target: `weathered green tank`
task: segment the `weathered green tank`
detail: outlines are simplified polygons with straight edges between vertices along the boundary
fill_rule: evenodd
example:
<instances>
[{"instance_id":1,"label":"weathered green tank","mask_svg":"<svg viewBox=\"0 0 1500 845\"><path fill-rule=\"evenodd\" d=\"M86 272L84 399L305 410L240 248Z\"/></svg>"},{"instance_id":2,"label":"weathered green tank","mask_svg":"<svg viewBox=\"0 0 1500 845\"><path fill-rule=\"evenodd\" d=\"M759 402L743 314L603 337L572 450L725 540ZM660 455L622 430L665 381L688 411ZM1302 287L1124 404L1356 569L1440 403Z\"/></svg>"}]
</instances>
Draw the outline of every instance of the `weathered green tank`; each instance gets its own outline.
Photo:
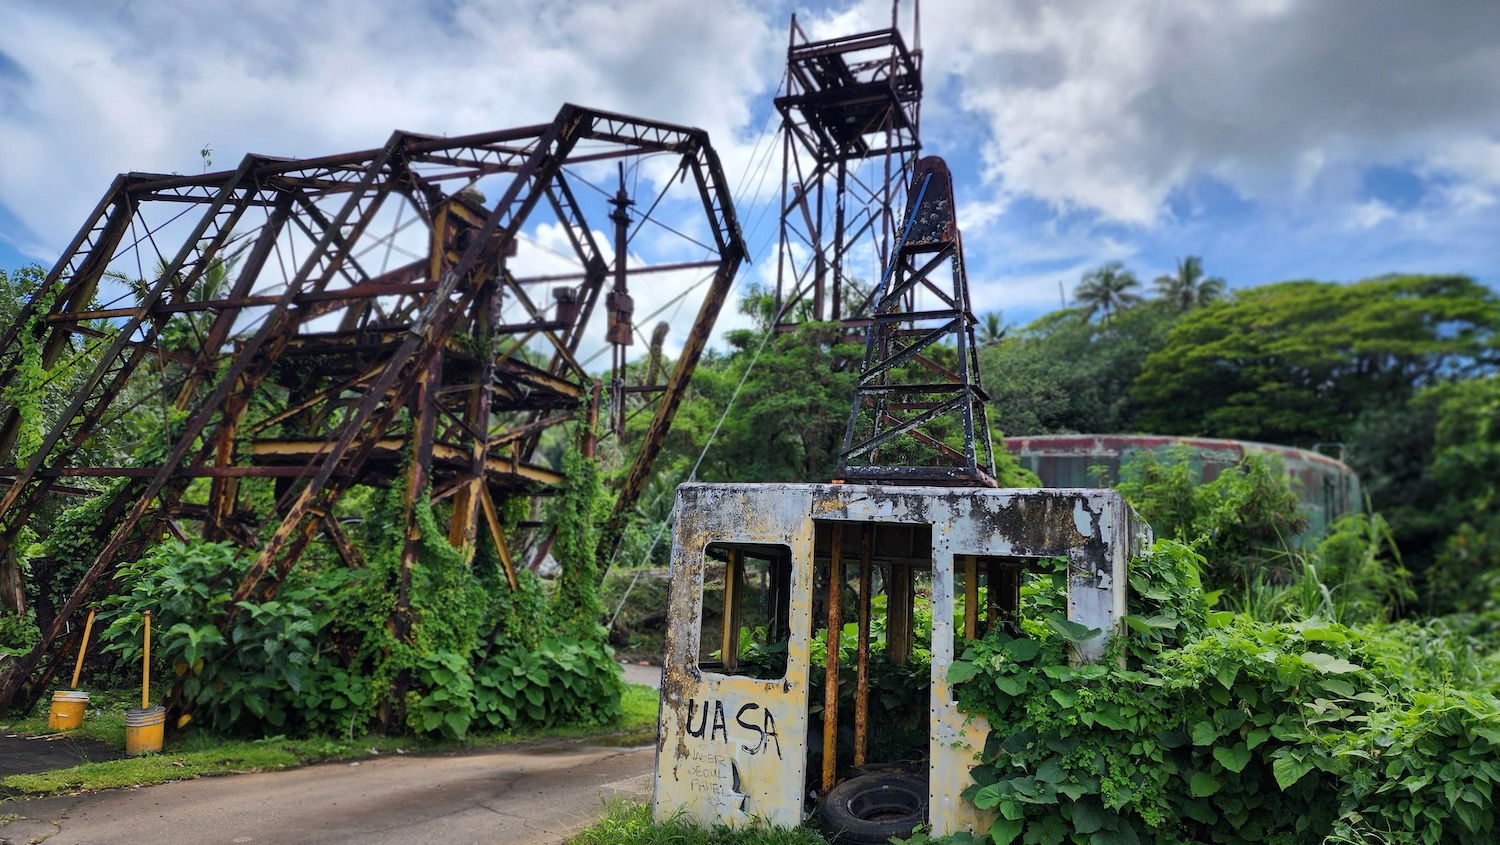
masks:
<instances>
[{"instance_id":1,"label":"weathered green tank","mask_svg":"<svg viewBox=\"0 0 1500 845\"><path fill-rule=\"evenodd\" d=\"M1363 507L1358 475L1340 460L1319 452L1259 442L1205 438L1135 435L1059 434L1005 438L1005 445L1023 467L1036 473L1046 488L1075 488L1112 486L1119 480L1121 467L1133 453L1148 449L1164 459L1169 451L1184 451L1204 482L1214 480L1224 468L1237 464L1246 454L1273 456L1281 463L1301 501L1309 526L1294 542L1321 536L1329 524L1348 512L1357 512Z\"/></svg>"}]
</instances>

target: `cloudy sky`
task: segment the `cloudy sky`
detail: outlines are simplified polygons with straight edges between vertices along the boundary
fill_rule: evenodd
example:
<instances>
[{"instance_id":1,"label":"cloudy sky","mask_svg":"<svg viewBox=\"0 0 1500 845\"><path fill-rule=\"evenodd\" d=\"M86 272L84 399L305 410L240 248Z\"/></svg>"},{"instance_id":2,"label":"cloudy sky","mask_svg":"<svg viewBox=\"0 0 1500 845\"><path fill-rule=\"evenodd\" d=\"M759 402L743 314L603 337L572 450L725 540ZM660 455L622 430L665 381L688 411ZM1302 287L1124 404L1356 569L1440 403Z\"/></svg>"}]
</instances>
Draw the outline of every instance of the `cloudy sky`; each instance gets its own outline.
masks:
<instances>
[{"instance_id":1,"label":"cloudy sky","mask_svg":"<svg viewBox=\"0 0 1500 845\"><path fill-rule=\"evenodd\" d=\"M953 167L975 305L1019 323L1055 306L1089 268L1118 259L1148 281L1191 253L1235 287L1293 278L1351 280L1391 271L1461 272L1500 287L1500 2L1488 0L1079 0L929 0L920 8L924 56L923 142ZM53 261L118 171L200 172L207 147L215 169L233 167L244 153L308 156L379 146L394 129L454 134L544 122L566 101L707 128L725 160L759 274L775 243L774 186L754 178L782 71L789 15L823 36L890 25L890 2L702 0L335 0L313 4L300 0L7 0L0 33L0 269ZM910 37L911 1L900 8Z\"/></svg>"}]
</instances>

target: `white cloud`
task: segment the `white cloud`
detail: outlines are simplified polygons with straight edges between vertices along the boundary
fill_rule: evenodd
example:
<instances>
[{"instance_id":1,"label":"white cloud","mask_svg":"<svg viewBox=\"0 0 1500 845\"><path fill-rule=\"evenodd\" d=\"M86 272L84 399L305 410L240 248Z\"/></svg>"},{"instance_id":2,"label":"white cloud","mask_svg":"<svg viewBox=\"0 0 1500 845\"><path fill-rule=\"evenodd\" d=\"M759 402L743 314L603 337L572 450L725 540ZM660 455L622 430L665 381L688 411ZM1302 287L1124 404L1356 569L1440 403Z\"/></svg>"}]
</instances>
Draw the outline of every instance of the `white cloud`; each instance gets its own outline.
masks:
<instances>
[{"instance_id":1,"label":"white cloud","mask_svg":"<svg viewBox=\"0 0 1500 845\"><path fill-rule=\"evenodd\" d=\"M1197 177L1215 176L1248 198L1275 205L1305 198L1352 200L1351 167L1424 161L1466 180L1500 175L1500 91L1492 82L1500 61L1500 5L1484 0L1444 3L1441 9L1394 0L1086 0L1049 4L1034 0L956 0L923 8L924 75L929 91L952 83L969 119L987 127L991 143L982 150L986 173L999 195L1038 198L1063 211L1087 209L1110 221L1147 226L1167 221L1169 197ZM865 0L858 6L863 26L888 26L888 2Z\"/></svg>"},{"instance_id":2,"label":"white cloud","mask_svg":"<svg viewBox=\"0 0 1500 845\"><path fill-rule=\"evenodd\" d=\"M1350 227L1361 229L1370 229L1396 217L1398 212L1387 204L1375 199L1371 199L1354 207L1349 222Z\"/></svg>"},{"instance_id":3,"label":"white cloud","mask_svg":"<svg viewBox=\"0 0 1500 845\"><path fill-rule=\"evenodd\" d=\"M114 14L100 14L94 2L23 2L8 9L0 51L21 73L0 76L0 112L8 127L0 136L0 198L54 251L60 248L117 172L130 170L197 171L203 167L197 152L206 143L214 148L214 168L230 167L246 152L305 157L378 146L397 128L436 134L455 134L547 122L564 101L707 128L731 172L749 153L752 108L774 85L778 60L768 24L745 2L702 4L686 0L651 0L622 5L598 0L540 6L519 0L476 0L438 5L387 0L314 4L275 0L221 6L180 1L120 5Z\"/></svg>"},{"instance_id":4,"label":"white cloud","mask_svg":"<svg viewBox=\"0 0 1500 845\"><path fill-rule=\"evenodd\" d=\"M1430 162L1431 169L1440 173L1446 172L1481 186L1500 188L1500 132L1496 137L1489 138L1473 137L1461 137L1454 139L1431 157Z\"/></svg>"},{"instance_id":5,"label":"white cloud","mask_svg":"<svg viewBox=\"0 0 1500 845\"><path fill-rule=\"evenodd\" d=\"M1398 0L948 0L923 4L925 152L947 156L964 175L960 208L977 308L1025 309L1053 304L1057 286L1110 259L1169 266L1172 250L1241 249L1250 257L1285 251L1281 265L1254 261L1257 280L1305 274L1328 235L1371 238L1365 263L1390 261L1386 245L1425 250L1472 272L1483 266L1500 186L1500 5L1490 0L1449 0L1440 11ZM305 156L378 146L394 128L449 134L548 121L564 100L708 128L734 185L745 175L769 203L735 197L756 261L740 282L773 280L780 147L760 136L782 68L787 5L740 0L584 0L540 5L519 0L336 0L326 4L249 0L227 7L181 0L119 1L103 12L93 0L20 0L7 7L0 49L0 202L33 231L0 233L45 262L65 243L116 171L200 169L199 147L212 145L216 168L232 166L244 152ZM797 18L813 38L889 27L890 0L807 0ZM1414 203L1372 198L1365 174L1374 165L1416 173L1427 193ZM1199 194L1204 183L1246 201L1245 232L1213 233L1214 194ZM1235 245L1283 232L1275 251ZM1237 284L1243 277L1209 253L1209 264ZM910 39L912 3L902 3L902 26ZM649 231L631 251L657 249ZM648 165L645 182L664 177ZM1362 258L1343 248L1340 261Z\"/></svg>"}]
</instances>

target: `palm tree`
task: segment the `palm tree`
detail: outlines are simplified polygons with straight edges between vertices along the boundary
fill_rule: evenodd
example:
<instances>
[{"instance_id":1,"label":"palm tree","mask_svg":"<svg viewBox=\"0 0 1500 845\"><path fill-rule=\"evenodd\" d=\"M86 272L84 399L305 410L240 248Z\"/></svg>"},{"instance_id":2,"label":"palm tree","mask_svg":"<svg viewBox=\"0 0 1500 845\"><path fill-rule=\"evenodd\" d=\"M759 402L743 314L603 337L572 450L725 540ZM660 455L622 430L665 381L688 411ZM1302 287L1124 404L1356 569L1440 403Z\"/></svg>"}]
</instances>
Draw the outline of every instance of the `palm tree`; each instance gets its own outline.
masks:
<instances>
[{"instance_id":1,"label":"palm tree","mask_svg":"<svg viewBox=\"0 0 1500 845\"><path fill-rule=\"evenodd\" d=\"M1004 324L1001 312L992 311L983 313L978 335L979 346L986 347L998 345L1006 336L1008 329Z\"/></svg>"},{"instance_id":2,"label":"palm tree","mask_svg":"<svg viewBox=\"0 0 1500 845\"><path fill-rule=\"evenodd\" d=\"M1141 296L1131 290L1140 284L1136 277L1118 261L1113 261L1085 274L1075 292L1075 299L1087 308L1085 316L1090 319L1098 310L1103 312L1105 325L1109 323L1112 312L1140 300Z\"/></svg>"},{"instance_id":3,"label":"palm tree","mask_svg":"<svg viewBox=\"0 0 1500 845\"><path fill-rule=\"evenodd\" d=\"M1226 289L1226 282L1220 277L1205 277L1200 256L1190 256L1177 259L1177 271L1175 275L1165 274L1156 278L1154 284L1163 298L1174 302L1184 311L1222 298Z\"/></svg>"}]
</instances>

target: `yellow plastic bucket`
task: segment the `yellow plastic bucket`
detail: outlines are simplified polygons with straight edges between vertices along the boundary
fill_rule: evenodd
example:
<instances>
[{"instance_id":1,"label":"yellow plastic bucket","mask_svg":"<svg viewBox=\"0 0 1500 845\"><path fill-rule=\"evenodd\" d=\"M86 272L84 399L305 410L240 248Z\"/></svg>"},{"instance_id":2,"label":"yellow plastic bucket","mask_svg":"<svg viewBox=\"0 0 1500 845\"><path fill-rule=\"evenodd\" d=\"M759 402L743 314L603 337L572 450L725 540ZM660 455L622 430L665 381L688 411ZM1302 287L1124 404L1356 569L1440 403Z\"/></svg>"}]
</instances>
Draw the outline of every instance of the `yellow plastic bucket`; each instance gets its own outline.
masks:
<instances>
[{"instance_id":1,"label":"yellow plastic bucket","mask_svg":"<svg viewBox=\"0 0 1500 845\"><path fill-rule=\"evenodd\" d=\"M125 717L126 751L128 755L136 755L159 752L162 747L165 716L165 709L161 705L149 708L128 710Z\"/></svg>"},{"instance_id":2,"label":"yellow plastic bucket","mask_svg":"<svg viewBox=\"0 0 1500 845\"><path fill-rule=\"evenodd\" d=\"M73 690L60 690L55 692L52 698L48 722L49 728L59 730L70 730L81 726L89 698L89 692Z\"/></svg>"}]
</instances>

